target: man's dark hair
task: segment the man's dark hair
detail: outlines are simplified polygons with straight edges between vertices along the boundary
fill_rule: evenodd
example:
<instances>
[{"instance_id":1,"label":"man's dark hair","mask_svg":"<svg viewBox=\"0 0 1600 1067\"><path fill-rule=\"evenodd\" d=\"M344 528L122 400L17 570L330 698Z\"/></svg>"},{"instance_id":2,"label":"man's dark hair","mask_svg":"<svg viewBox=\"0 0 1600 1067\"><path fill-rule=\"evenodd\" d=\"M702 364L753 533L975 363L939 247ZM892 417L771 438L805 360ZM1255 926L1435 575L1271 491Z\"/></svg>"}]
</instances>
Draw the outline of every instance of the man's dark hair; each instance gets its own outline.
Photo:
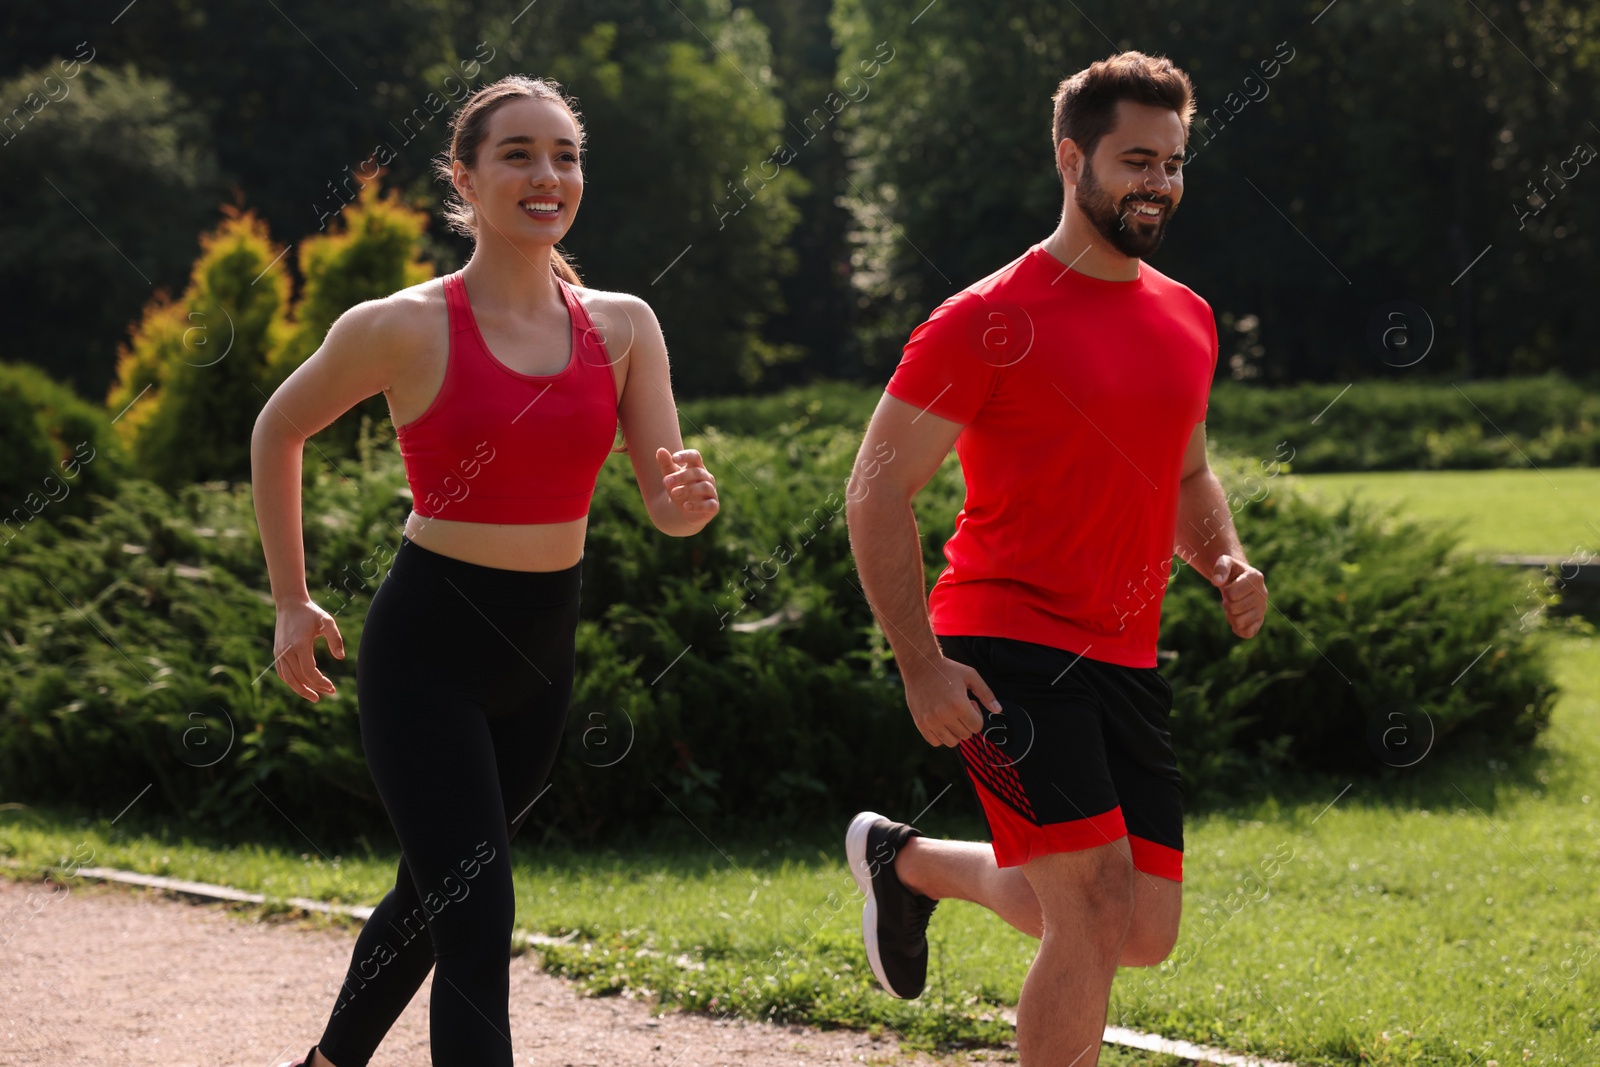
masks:
<instances>
[{"instance_id":1,"label":"man's dark hair","mask_svg":"<svg viewBox=\"0 0 1600 1067\"><path fill-rule=\"evenodd\" d=\"M1092 154L1097 143L1115 124L1117 103L1122 100L1172 109L1177 112L1187 133L1196 107L1192 83L1186 74L1165 57L1153 57L1137 51L1127 51L1096 62L1061 82L1054 96L1052 143L1056 148L1064 138L1071 138L1086 156Z\"/></svg>"}]
</instances>

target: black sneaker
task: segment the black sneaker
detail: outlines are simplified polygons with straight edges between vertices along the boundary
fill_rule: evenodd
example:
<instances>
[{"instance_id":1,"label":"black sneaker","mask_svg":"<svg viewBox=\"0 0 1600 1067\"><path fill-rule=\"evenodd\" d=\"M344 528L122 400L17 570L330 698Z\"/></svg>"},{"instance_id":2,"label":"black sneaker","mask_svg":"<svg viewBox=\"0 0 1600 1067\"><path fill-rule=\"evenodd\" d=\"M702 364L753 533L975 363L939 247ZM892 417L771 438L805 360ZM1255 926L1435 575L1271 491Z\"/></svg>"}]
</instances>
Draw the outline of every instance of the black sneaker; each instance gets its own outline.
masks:
<instances>
[{"instance_id":1,"label":"black sneaker","mask_svg":"<svg viewBox=\"0 0 1600 1067\"><path fill-rule=\"evenodd\" d=\"M886 991L897 998L910 999L918 997L925 987L928 952L926 929L938 900L911 891L898 880L893 863L900 850L911 837L922 834L907 824L894 822L874 812L861 812L851 821L846 838L847 857L854 879L864 895L863 931L866 953L874 975Z\"/></svg>"}]
</instances>

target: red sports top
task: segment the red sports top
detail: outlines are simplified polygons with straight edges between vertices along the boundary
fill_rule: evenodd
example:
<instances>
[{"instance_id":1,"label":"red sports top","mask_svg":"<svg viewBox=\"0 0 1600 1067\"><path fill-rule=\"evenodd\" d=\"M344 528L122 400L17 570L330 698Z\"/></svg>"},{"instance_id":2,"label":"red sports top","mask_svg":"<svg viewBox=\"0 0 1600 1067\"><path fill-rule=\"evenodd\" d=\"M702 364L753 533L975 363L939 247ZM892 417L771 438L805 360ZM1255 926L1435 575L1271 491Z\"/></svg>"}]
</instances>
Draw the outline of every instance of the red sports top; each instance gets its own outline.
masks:
<instances>
[{"instance_id":1,"label":"red sports top","mask_svg":"<svg viewBox=\"0 0 1600 1067\"><path fill-rule=\"evenodd\" d=\"M396 431L416 515L469 522L511 524L555 523L586 516L599 472L615 440L618 400L611 360L582 302L567 282L557 278L571 319L571 351L565 368L552 375L528 375L510 369L489 352L471 308L460 271L443 278L450 334L445 381L425 413Z\"/></svg>"},{"instance_id":2,"label":"red sports top","mask_svg":"<svg viewBox=\"0 0 1600 1067\"><path fill-rule=\"evenodd\" d=\"M933 629L941 634L1004 637L1045 644L1107 662L1136 667L1155 666L1160 606L1174 553L1177 500L1183 454L1196 424L1204 420L1219 347L1210 306L1190 290L1142 263L1138 280L1103 281L1069 269L1039 244L1013 262L946 300L913 332L886 390L899 399L964 425L956 444L967 496L944 552L948 562L929 595Z\"/></svg>"}]
</instances>

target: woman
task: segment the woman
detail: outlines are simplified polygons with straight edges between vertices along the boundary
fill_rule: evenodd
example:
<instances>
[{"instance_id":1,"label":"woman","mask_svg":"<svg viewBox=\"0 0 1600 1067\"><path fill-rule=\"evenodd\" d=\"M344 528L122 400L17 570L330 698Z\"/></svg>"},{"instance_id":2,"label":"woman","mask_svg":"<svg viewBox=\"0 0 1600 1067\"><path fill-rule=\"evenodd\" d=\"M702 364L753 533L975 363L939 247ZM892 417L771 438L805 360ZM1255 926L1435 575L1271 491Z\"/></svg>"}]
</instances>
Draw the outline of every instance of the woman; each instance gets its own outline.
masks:
<instances>
[{"instance_id":1,"label":"woman","mask_svg":"<svg viewBox=\"0 0 1600 1067\"><path fill-rule=\"evenodd\" d=\"M255 503L277 611L275 650L278 673L294 692L314 702L336 688L315 666L313 645L320 634L340 659L344 644L334 620L307 593L300 522L300 466L305 440L369 395L386 394L414 501L391 569L374 595L360 643L356 683L362 743L371 772L404 853L395 882L358 937L344 986L320 1041L297 1065L363 1067L435 963L430 1025L433 1064L511 1065L508 976L514 906L509 844L547 780L563 731L572 683L586 517L596 478L620 423L643 499L656 528L675 537L698 533L719 510L714 481L697 452L682 448L663 338L652 310L637 297L585 289L555 246L571 225L582 195L582 127L573 104L553 82L513 75L477 91L452 120L449 158L438 169L454 188L447 219L476 243L468 264L459 272L351 308L334 323L321 347L281 385L258 418L252 442Z\"/></svg>"}]
</instances>

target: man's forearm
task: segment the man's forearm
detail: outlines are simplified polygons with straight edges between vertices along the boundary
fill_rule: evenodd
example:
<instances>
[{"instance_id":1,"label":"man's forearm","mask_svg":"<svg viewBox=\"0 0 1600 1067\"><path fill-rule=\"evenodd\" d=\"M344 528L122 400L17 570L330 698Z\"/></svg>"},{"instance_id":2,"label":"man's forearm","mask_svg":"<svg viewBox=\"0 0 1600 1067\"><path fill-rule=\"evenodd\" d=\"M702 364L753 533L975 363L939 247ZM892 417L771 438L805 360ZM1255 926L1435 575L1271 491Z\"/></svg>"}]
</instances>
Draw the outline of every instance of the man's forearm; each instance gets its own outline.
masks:
<instances>
[{"instance_id":1,"label":"man's forearm","mask_svg":"<svg viewBox=\"0 0 1600 1067\"><path fill-rule=\"evenodd\" d=\"M911 504L891 494L875 492L847 505L847 524L852 549L867 599L895 654L902 676L933 668L942 654L934 635L926 603L925 576L920 538Z\"/></svg>"},{"instance_id":2,"label":"man's forearm","mask_svg":"<svg viewBox=\"0 0 1600 1067\"><path fill-rule=\"evenodd\" d=\"M1242 562L1247 562L1233 523L1227 495L1213 471L1208 466L1180 482L1175 543L1175 554L1202 574L1210 575L1218 558L1225 554Z\"/></svg>"}]
</instances>

